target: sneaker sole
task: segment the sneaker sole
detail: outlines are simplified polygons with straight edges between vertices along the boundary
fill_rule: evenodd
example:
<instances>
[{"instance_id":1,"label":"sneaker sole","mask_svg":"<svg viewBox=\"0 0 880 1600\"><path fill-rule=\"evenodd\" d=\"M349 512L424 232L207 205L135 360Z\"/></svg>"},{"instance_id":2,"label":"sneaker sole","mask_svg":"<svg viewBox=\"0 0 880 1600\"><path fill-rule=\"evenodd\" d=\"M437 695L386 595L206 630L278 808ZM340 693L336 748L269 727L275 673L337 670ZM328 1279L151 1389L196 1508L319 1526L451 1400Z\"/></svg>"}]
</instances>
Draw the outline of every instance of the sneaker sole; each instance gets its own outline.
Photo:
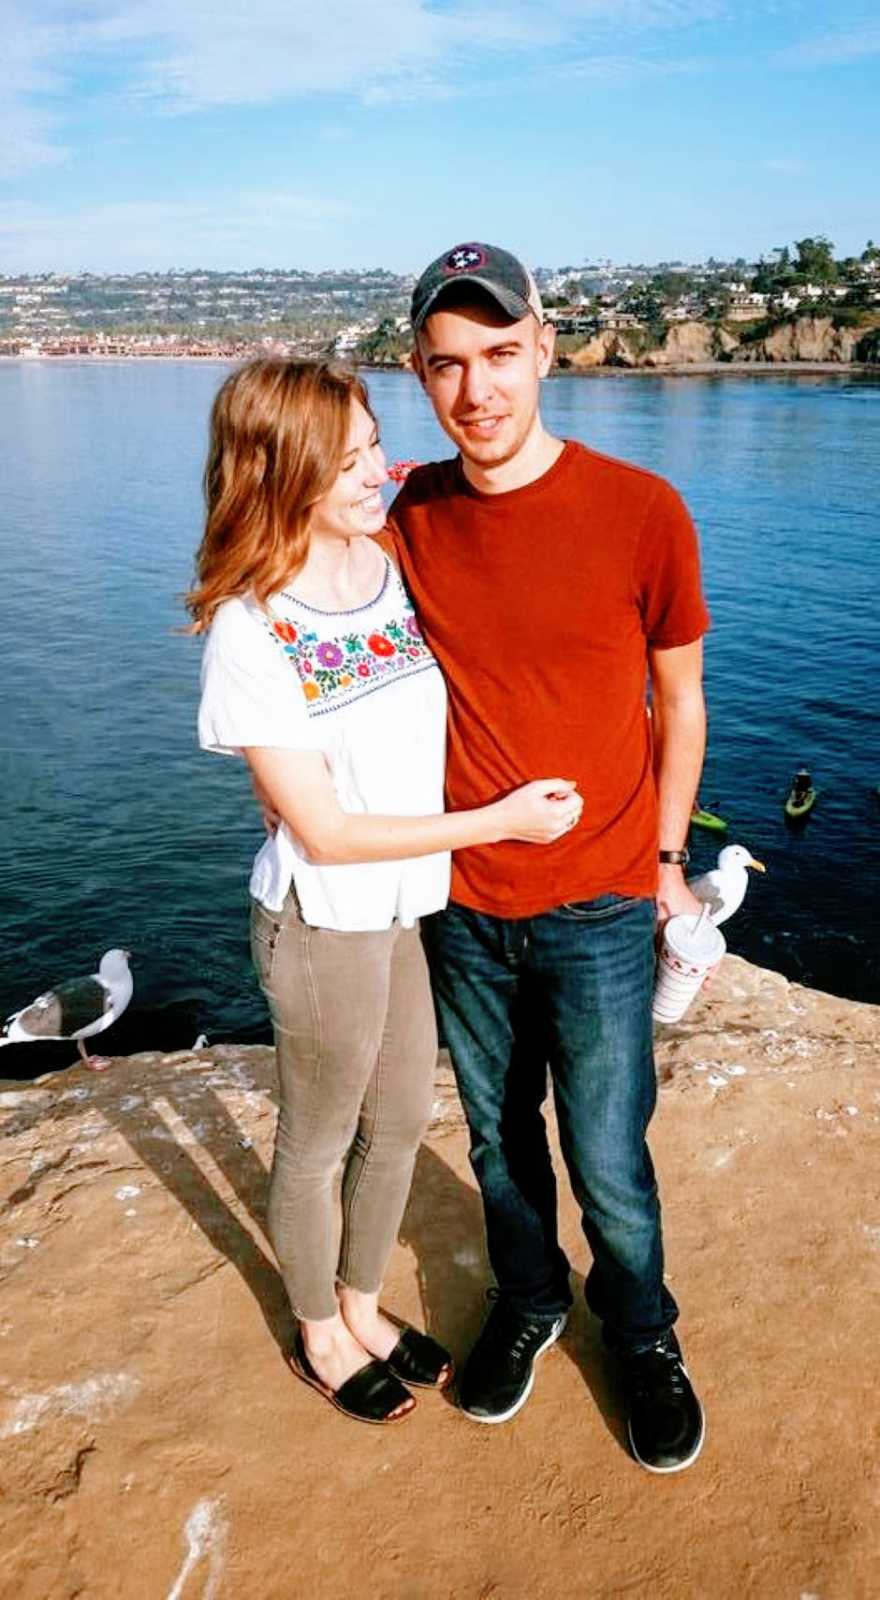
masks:
<instances>
[{"instance_id":1,"label":"sneaker sole","mask_svg":"<svg viewBox=\"0 0 880 1600\"><path fill-rule=\"evenodd\" d=\"M656 1466L646 1461L639 1455L633 1440L631 1428L628 1422L627 1431L631 1453L638 1464L645 1470L658 1475L669 1475L685 1470L695 1461L702 1451L706 1436L705 1413L700 1405L701 1427L699 1438L692 1452L683 1461L670 1466Z\"/></svg>"},{"instance_id":2,"label":"sneaker sole","mask_svg":"<svg viewBox=\"0 0 880 1600\"><path fill-rule=\"evenodd\" d=\"M463 1406L459 1407L463 1414L473 1421L481 1424L494 1425L508 1421L521 1409L531 1394L535 1379L534 1365L541 1355L554 1345L565 1330L568 1318L567 1312L555 1330L536 1351L533 1358L532 1369L524 1389L513 1405L505 1412L490 1416L479 1414L468 1410Z\"/></svg>"}]
</instances>

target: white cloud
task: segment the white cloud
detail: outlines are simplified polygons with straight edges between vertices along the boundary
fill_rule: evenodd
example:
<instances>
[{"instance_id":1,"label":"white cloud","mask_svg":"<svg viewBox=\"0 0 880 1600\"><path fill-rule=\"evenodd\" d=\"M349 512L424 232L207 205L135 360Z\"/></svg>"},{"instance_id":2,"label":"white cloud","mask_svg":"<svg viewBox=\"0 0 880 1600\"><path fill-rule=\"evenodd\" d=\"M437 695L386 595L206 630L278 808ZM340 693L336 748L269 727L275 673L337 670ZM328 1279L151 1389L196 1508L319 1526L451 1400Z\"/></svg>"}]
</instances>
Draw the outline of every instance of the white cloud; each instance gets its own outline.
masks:
<instances>
[{"instance_id":1,"label":"white cloud","mask_svg":"<svg viewBox=\"0 0 880 1600\"><path fill-rule=\"evenodd\" d=\"M0 180L14 180L37 168L65 163L69 153L67 147L55 138L55 119L50 115L34 109L20 96L6 95L0 109Z\"/></svg>"},{"instance_id":2,"label":"white cloud","mask_svg":"<svg viewBox=\"0 0 880 1600\"><path fill-rule=\"evenodd\" d=\"M0 213L0 247L5 271L160 270L211 263L232 268L296 261L301 238L332 232L336 224L356 216L353 208L323 196L301 191L251 191L199 198L199 200L135 201L93 205L67 214L28 203L5 204Z\"/></svg>"},{"instance_id":3,"label":"white cloud","mask_svg":"<svg viewBox=\"0 0 880 1600\"><path fill-rule=\"evenodd\" d=\"M603 53L603 38L618 46L622 36L650 29L665 31L723 15L730 0L547 0L539 7L527 0L372 0L261 0L219 6L212 0L41 0L39 22L20 0L0 0L0 26L4 41L5 136L7 176L65 156L57 117L76 95L78 73L88 70L91 94L112 93L167 112L190 113L222 106L266 105L296 98L325 96L337 108L340 97L353 96L362 104L379 107L455 97L463 79L502 63L545 67L560 48L581 58ZM608 75L608 67L595 67L596 76Z\"/></svg>"},{"instance_id":4,"label":"white cloud","mask_svg":"<svg viewBox=\"0 0 880 1600\"><path fill-rule=\"evenodd\" d=\"M16 10L0 3L0 35L2 39L3 94L0 103L0 178L14 178L35 168L65 161L67 150L55 137L57 117L47 99L57 94L63 85L60 76L48 66L47 58L51 53L50 31L43 26L25 22Z\"/></svg>"},{"instance_id":5,"label":"white cloud","mask_svg":"<svg viewBox=\"0 0 880 1600\"><path fill-rule=\"evenodd\" d=\"M810 170L809 165L799 158L779 157L768 157L761 163L766 170L779 175L796 177L806 175Z\"/></svg>"},{"instance_id":6,"label":"white cloud","mask_svg":"<svg viewBox=\"0 0 880 1600\"><path fill-rule=\"evenodd\" d=\"M852 63L880 55L880 22L871 22L861 27L829 33L810 40L804 40L784 52L782 58L787 64L810 66L826 66Z\"/></svg>"},{"instance_id":7,"label":"white cloud","mask_svg":"<svg viewBox=\"0 0 880 1600\"><path fill-rule=\"evenodd\" d=\"M556 76L597 82L620 83L643 79L692 74L704 70L708 64L704 58L685 58L679 57L661 58L596 55L588 58L573 60L556 68Z\"/></svg>"}]
</instances>

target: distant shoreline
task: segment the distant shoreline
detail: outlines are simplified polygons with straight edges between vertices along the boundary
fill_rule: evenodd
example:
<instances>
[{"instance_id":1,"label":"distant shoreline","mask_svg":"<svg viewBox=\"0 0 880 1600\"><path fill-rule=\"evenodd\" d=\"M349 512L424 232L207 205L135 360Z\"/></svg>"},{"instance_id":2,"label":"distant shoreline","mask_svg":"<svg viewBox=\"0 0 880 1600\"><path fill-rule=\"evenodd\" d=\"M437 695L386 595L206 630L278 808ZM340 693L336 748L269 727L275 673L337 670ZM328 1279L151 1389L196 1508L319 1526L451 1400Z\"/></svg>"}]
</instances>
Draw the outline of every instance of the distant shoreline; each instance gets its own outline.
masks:
<instances>
[{"instance_id":1,"label":"distant shoreline","mask_svg":"<svg viewBox=\"0 0 880 1600\"><path fill-rule=\"evenodd\" d=\"M764 377L776 374L809 376L860 375L880 377L880 364L860 362L780 361L763 362L711 361L652 366L598 365L594 367L554 366L549 375L582 378L644 378L725 376L736 377ZM128 365L151 362L163 364L180 363L210 365L230 365L250 359L250 355L207 355L151 353L120 355L85 354L69 355L44 354L29 356L0 354L0 364L34 366L44 363L63 365ZM359 371L408 374L410 369L397 363L358 363Z\"/></svg>"},{"instance_id":2,"label":"distant shoreline","mask_svg":"<svg viewBox=\"0 0 880 1600\"><path fill-rule=\"evenodd\" d=\"M606 365L588 368L554 366L551 376L606 377L728 376L735 377L768 376L778 373L789 375L847 375L860 374L880 376L880 364L858 362L854 363L807 361L781 361L759 362L712 361L708 362L678 363L661 366L624 366Z\"/></svg>"}]
</instances>

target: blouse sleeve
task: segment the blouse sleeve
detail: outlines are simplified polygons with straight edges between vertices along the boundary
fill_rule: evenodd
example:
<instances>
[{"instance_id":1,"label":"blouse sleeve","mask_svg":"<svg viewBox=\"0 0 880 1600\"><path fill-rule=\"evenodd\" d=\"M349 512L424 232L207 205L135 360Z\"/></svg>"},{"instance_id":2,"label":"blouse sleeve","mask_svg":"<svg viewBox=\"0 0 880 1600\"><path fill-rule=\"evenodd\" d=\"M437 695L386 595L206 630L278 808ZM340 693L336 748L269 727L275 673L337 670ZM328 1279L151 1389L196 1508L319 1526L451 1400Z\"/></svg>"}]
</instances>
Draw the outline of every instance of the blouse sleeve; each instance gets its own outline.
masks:
<instances>
[{"instance_id":1,"label":"blouse sleeve","mask_svg":"<svg viewBox=\"0 0 880 1600\"><path fill-rule=\"evenodd\" d=\"M318 742L309 721L306 702L296 668L272 638L261 617L241 599L232 599L217 608L203 653L198 733L201 748L223 754L235 754L250 746L303 750L318 749Z\"/></svg>"}]
</instances>

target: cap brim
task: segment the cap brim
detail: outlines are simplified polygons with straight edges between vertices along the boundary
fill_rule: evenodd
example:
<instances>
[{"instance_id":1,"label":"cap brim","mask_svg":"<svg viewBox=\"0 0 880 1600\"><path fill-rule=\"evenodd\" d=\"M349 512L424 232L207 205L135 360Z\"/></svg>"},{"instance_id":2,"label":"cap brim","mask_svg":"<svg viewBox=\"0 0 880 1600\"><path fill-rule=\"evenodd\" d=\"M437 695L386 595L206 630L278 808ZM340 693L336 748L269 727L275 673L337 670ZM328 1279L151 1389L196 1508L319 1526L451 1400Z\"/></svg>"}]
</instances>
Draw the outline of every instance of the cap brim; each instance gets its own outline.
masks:
<instances>
[{"instance_id":1,"label":"cap brim","mask_svg":"<svg viewBox=\"0 0 880 1600\"><path fill-rule=\"evenodd\" d=\"M438 299L449 291L464 286L477 286L490 296L499 306L505 312L518 322L528 315L535 315L533 308L528 300L511 290L490 282L478 275L469 272L448 279L440 284L434 289L417 316L412 318L412 325L417 332L435 306Z\"/></svg>"}]
</instances>

